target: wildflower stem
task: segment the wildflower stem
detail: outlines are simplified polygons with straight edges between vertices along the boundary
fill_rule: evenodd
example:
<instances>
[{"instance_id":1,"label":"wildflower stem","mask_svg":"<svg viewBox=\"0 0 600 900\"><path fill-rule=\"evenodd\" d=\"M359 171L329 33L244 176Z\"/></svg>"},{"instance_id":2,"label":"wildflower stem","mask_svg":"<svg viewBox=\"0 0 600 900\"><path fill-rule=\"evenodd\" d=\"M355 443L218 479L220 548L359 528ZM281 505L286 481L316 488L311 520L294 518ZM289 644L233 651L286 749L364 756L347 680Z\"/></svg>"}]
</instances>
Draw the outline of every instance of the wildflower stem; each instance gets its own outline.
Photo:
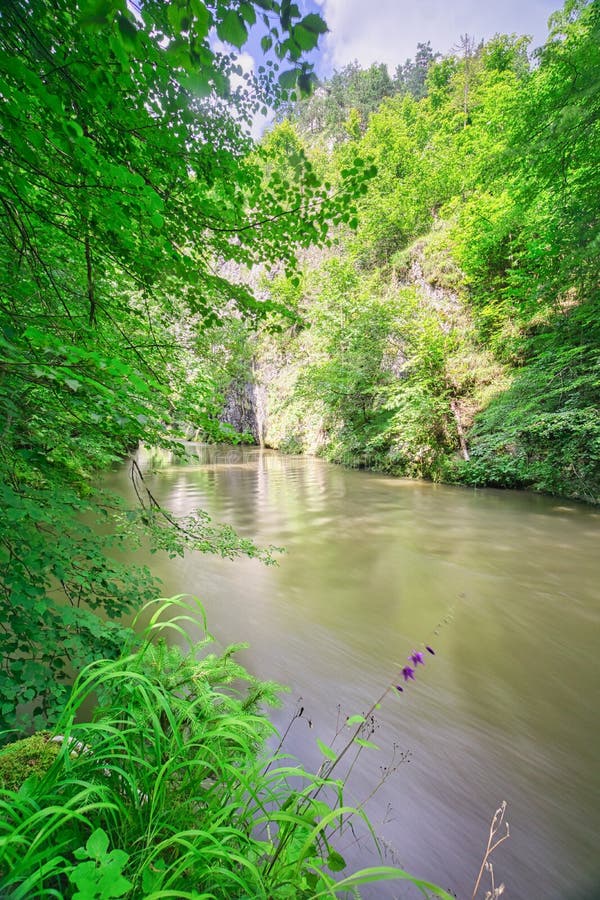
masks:
<instances>
[{"instance_id":1,"label":"wildflower stem","mask_svg":"<svg viewBox=\"0 0 600 900\"><path fill-rule=\"evenodd\" d=\"M507 805L506 801L502 801L501 805L496 811L493 817L489 832L488 841L474 889L471 900L475 900L484 871L489 858L496 848L509 837L509 824L503 821ZM503 822L506 828L506 833L494 842L494 840Z\"/></svg>"}]
</instances>

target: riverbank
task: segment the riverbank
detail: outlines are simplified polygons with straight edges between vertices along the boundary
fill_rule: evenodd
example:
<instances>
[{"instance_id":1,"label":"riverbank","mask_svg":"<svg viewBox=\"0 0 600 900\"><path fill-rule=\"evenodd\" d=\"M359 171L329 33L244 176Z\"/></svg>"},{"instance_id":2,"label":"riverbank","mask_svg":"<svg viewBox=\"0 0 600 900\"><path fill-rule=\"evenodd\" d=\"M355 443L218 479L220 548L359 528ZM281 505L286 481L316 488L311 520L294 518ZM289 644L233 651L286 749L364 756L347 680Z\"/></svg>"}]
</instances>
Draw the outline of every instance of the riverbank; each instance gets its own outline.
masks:
<instances>
[{"instance_id":1,"label":"riverbank","mask_svg":"<svg viewBox=\"0 0 600 900\"><path fill-rule=\"evenodd\" d=\"M468 897L489 815L502 798L509 802L511 829L525 838L505 844L495 866L498 876L527 899L540 891L539 871L549 873L543 884L545 899L562 900L596 873L592 836L600 811L588 787L598 778L593 751L595 739L594 695L599 676L591 623L597 621L598 511L587 505L524 492L491 489L473 490L345 469L313 457L287 456L259 448L190 445L186 464L160 454L139 460L154 492L163 503L184 514L199 506L260 544L286 547L274 568L249 560L228 561L208 556L174 561L146 554L169 593L184 592L201 596L219 647L238 640L250 643L239 658L257 678L272 678L291 687L272 719L282 733L301 704L306 710L289 734L287 748L313 770L321 763L316 737L329 743L339 716L363 713L416 645L431 642L437 652L410 691L391 699L377 716L379 727L373 740L382 750L366 753L353 777L349 799L365 799L397 750L398 768L366 808L387 849L386 858ZM376 863L376 856L359 846L345 856L358 868ZM116 473L106 486L131 497L127 473ZM435 635L436 627L451 613L453 619Z\"/></svg>"},{"instance_id":2,"label":"riverbank","mask_svg":"<svg viewBox=\"0 0 600 900\"><path fill-rule=\"evenodd\" d=\"M451 900L447 893L392 866L371 867L369 871L346 873L347 863L335 847L362 812L343 803L344 770L339 765L349 746L360 754L365 719L347 722L339 752L329 748L314 776L286 754L266 752L265 740L274 733L263 708L277 703L278 685L258 681L236 662L234 646L218 654L206 652L211 642L202 608L191 599L175 598L151 604L152 624L142 639L117 661L100 660L82 671L56 728L58 737L45 732L0 750L0 805L5 833L0 850L0 888L16 900L52 893L63 898L106 900L113 898L156 900L169 896L192 900L209 896L217 900L248 897L294 900L342 896L363 884L400 880L443 900ZM163 641L183 621L205 633L201 641L182 650ZM79 721L80 713L93 697L102 699L91 724Z\"/></svg>"}]
</instances>

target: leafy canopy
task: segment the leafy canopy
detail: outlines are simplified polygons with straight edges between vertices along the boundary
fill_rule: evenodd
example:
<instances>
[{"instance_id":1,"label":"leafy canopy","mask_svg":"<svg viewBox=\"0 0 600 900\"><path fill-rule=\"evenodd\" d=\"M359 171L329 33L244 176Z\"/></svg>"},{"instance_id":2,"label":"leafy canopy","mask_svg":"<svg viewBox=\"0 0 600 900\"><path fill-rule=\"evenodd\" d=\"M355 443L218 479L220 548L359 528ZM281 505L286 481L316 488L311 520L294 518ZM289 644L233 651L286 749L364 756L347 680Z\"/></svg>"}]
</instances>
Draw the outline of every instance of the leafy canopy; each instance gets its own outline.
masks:
<instances>
[{"instance_id":1,"label":"leafy canopy","mask_svg":"<svg viewBox=\"0 0 600 900\"><path fill-rule=\"evenodd\" d=\"M231 278L231 267L282 264L292 272L296 249L323 237L329 220L339 218L358 188L359 166L334 195L314 174L307 159L295 159L287 177L269 177L271 152L254 149L247 130L256 112L279 102L283 83L290 89L307 87L311 70L300 59L327 29L319 15L303 16L289 1L145 2L140 10L122 0L12 0L0 9L0 220L0 615L3 625L3 660L0 670L0 713L5 724L57 715L72 673L98 655L114 655L124 637L116 622L101 623L97 611L113 620L157 591L150 573L117 563L113 553L148 534L154 546L178 554L191 547L232 555L258 549L211 525L201 512L181 524L165 513L138 483L143 506L134 511L96 490L96 470L114 464L140 442L171 445L186 422L213 439L224 434L216 420L216 388L205 363L197 357L194 335L225 315L260 317L268 310L242 278ZM265 33L265 64L255 76L241 70L238 52L255 26ZM279 147L279 161L293 151Z\"/></svg>"}]
</instances>

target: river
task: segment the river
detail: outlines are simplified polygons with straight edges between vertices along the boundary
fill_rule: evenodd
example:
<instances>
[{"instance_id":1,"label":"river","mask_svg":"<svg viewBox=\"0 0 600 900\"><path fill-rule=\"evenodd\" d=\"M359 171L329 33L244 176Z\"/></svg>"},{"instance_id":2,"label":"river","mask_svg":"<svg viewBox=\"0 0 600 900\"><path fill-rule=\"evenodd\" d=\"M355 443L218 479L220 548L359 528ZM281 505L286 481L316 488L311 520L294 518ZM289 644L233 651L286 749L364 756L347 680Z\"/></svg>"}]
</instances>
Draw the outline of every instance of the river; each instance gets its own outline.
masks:
<instances>
[{"instance_id":1,"label":"river","mask_svg":"<svg viewBox=\"0 0 600 900\"><path fill-rule=\"evenodd\" d=\"M286 748L309 765L318 765L317 737L329 743L339 717L364 712L406 662L408 653L426 643L436 650L402 694L389 695L378 714L374 740L381 749L364 751L351 779L349 802L367 798L396 749L397 768L368 803L368 813L385 849L385 863L395 863L470 900L494 809L505 799L511 836L493 855L496 883L505 882L509 900L575 900L600 896L591 886L600 886L600 791L598 759L600 512L593 507L531 494L444 486L343 469L317 459L282 455L269 450L190 445L187 465L165 456L142 453L140 461L154 495L177 515L200 508L260 543L286 547L277 567L266 567L256 560L228 561L195 553L175 561L154 556L146 560L163 581L165 596L186 592L199 596L207 611L210 629L219 643L250 642L241 659L255 675L283 682L291 689L274 718L282 730L299 704L306 710L291 730ZM379 862L370 844L349 842L342 850L355 866ZM414 896L409 888L386 883L363 895L384 900ZM132 493L126 469L111 477L109 484L127 497Z\"/></svg>"}]
</instances>

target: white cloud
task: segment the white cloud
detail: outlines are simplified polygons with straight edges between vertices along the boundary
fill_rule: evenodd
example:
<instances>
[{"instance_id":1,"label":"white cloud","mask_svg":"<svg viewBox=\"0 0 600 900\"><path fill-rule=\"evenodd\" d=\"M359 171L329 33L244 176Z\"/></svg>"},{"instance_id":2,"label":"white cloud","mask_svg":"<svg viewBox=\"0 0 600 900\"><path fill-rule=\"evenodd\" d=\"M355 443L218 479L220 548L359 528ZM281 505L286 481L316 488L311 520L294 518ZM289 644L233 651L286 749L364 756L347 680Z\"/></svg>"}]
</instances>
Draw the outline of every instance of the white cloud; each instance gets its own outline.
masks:
<instances>
[{"instance_id":1,"label":"white cloud","mask_svg":"<svg viewBox=\"0 0 600 900\"><path fill-rule=\"evenodd\" d=\"M461 34L467 33L477 40L490 38L496 33L533 34L533 47L542 44L547 34L546 22L553 11L562 7L562 0L506 0L500 3L489 0L410 0L343 0L317 0L330 29L324 43L324 69L340 68L356 59L365 67L374 62L385 62L392 73L396 65L414 56L417 43L430 40L433 50L448 53L457 42Z\"/></svg>"}]
</instances>

